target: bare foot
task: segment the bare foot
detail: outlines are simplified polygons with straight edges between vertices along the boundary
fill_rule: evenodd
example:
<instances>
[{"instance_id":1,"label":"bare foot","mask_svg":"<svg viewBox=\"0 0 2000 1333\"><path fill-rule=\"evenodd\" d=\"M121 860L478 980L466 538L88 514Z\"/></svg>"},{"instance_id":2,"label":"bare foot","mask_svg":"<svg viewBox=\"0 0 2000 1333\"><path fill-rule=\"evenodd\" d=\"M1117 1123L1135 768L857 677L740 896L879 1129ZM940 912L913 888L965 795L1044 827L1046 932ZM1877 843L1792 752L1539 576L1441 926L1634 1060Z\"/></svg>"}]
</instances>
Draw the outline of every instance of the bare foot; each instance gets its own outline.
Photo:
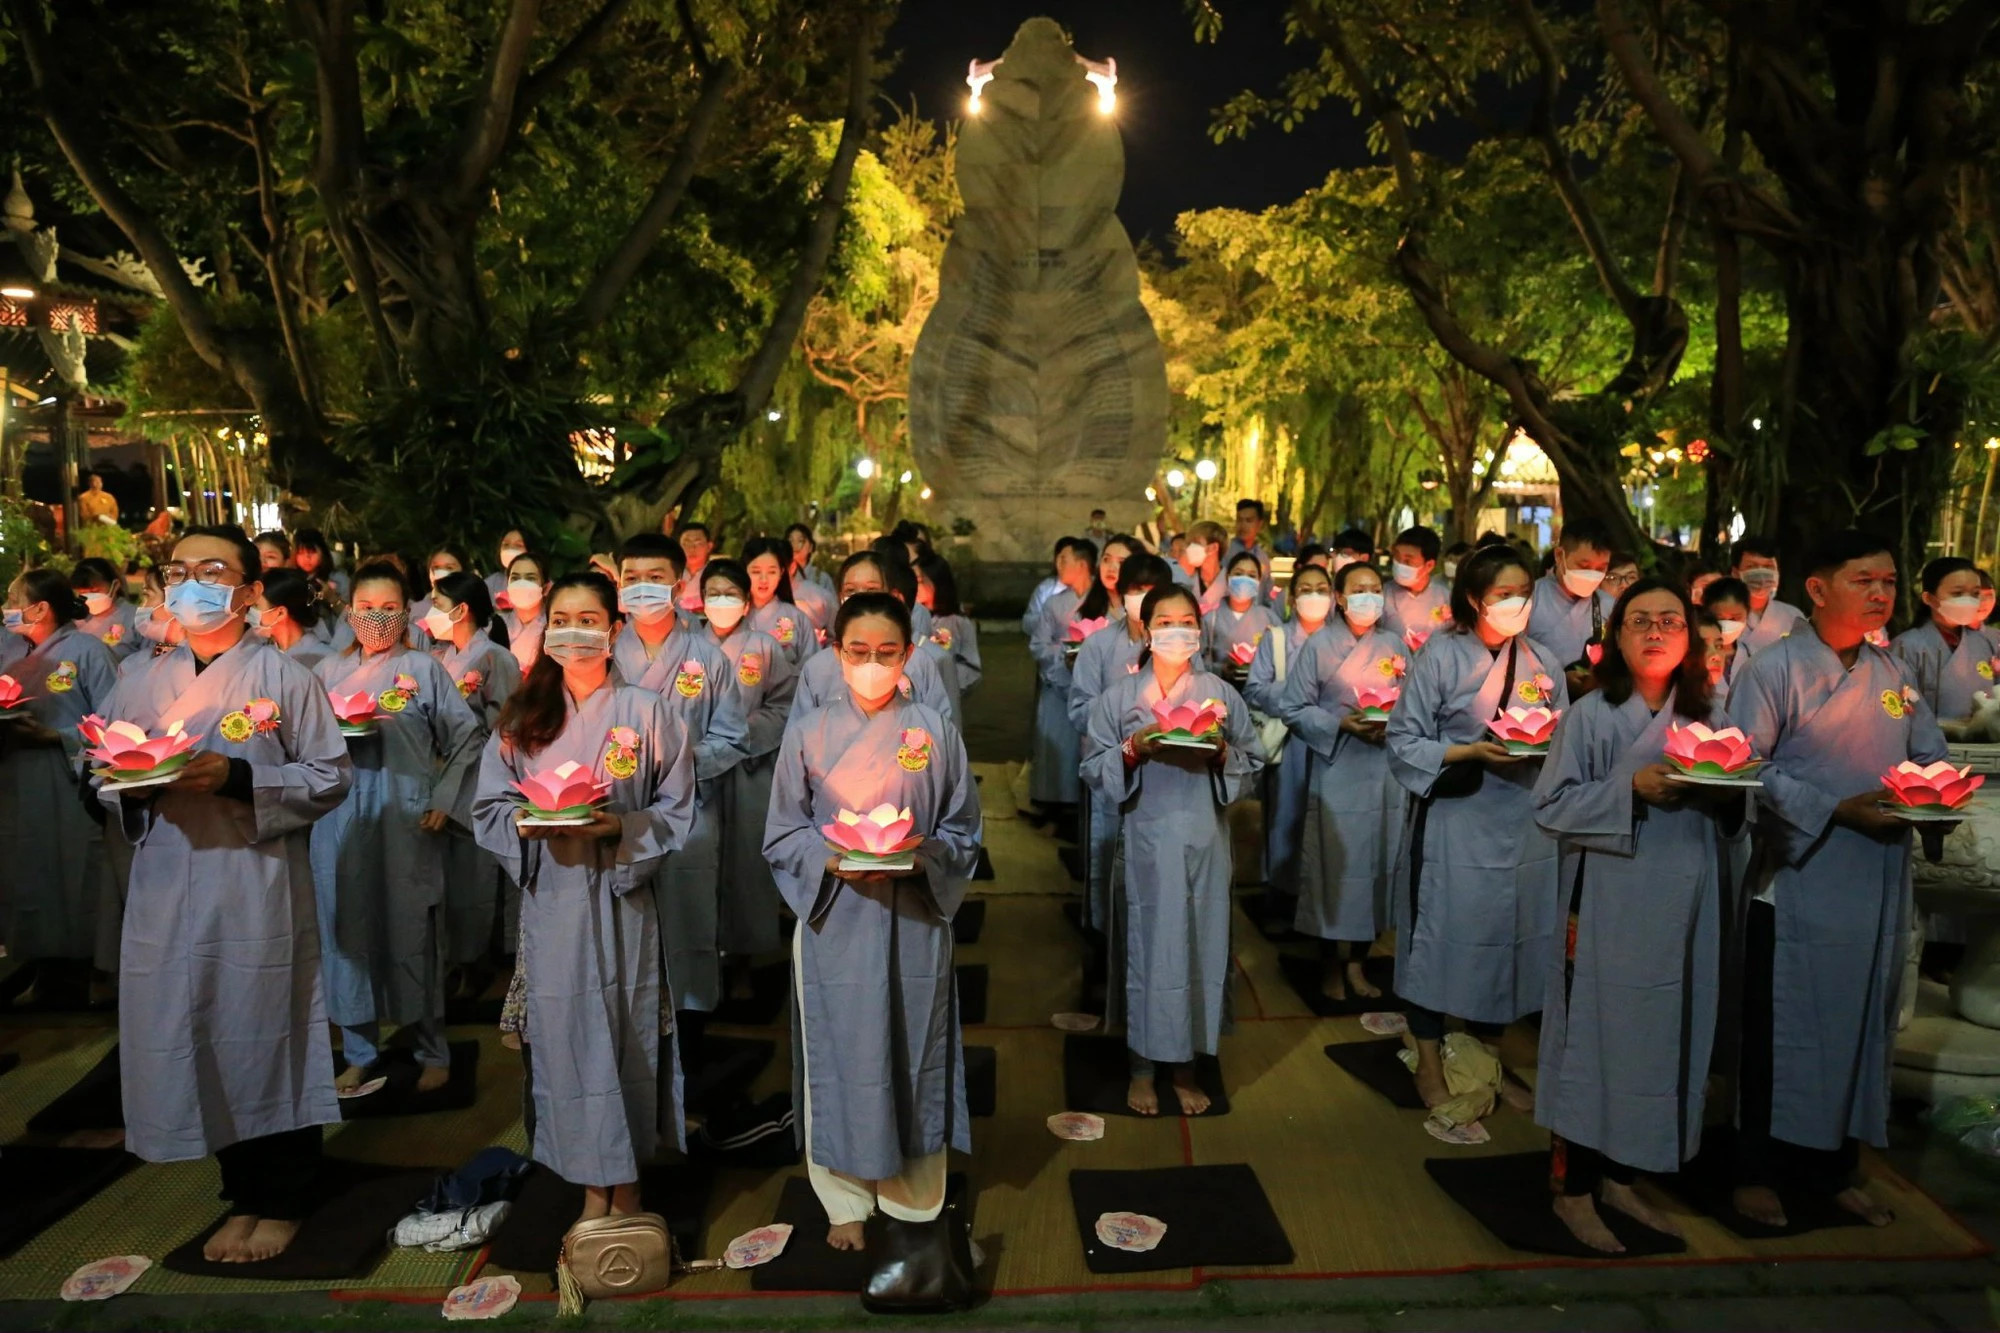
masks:
<instances>
[{"instance_id":1,"label":"bare foot","mask_svg":"<svg viewBox=\"0 0 2000 1333\"><path fill-rule=\"evenodd\" d=\"M335 1077L336 1092L345 1092L359 1087L369 1076L369 1068L357 1065L350 1064Z\"/></svg>"},{"instance_id":2,"label":"bare foot","mask_svg":"<svg viewBox=\"0 0 2000 1333\"><path fill-rule=\"evenodd\" d=\"M1156 1087L1151 1076L1131 1078L1128 1088L1128 1107L1141 1116L1156 1116L1159 1112L1159 1102Z\"/></svg>"},{"instance_id":3,"label":"bare foot","mask_svg":"<svg viewBox=\"0 0 2000 1333\"><path fill-rule=\"evenodd\" d=\"M1503 1073L1499 1093L1501 1100L1512 1109L1525 1114L1531 1114L1535 1106L1534 1092L1510 1073Z\"/></svg>"},{"instance_id":4,"label":"bare foot","mask_svg":"<svg viewBox=\"0 0 2000 1333\"><path fill-rule=\"evenodd\" d=\"M827 1238L828 1245L834 1249L846 1251L861 1251L865 1248L864 1225L861 1221L830 1226Z\"/></svg>"},{"instance_id":5,"label":"bare foot","mask_svg":"<svg viewBox=\"0 0 2000 1333\"><path fill-rule=\"evenodd\" d=\"M1888 1207L1879 1203L1862 1188L1857 1186L1842 1191L1835 1200L1842 1208L1864 1219L1869 1225L1879 1228L1888 1226L1895 1221L1895 1213Z\"/></svg>"},{"instance_id":6,"label":"bare foot","mask_svg":"<svg viewBox=\"0 0 2000 1333\"><path fill-rule=\"evenodd\" d=\"M1341 969L1336 965L1331 965L1326 968L1322 979L1321 992L1328 999L1337 1003L1344 1003L1348 998L1348 988Z\"/></svg>"},{"instance_id":7,"label":"bare foot","mask_svg":"<svg viewBox=\"0 0 2000 1333\"><path fill-rule=\"evenodd\" d=\"M1346 965L1346 973L1347 983L1354 993L1365 998L1379 998L1382 994L1381 989L1373 984L1366 978L1363 962L1359 960L1350 960Z\"/></svg>"},{"instance_id":8,"label":"bare foot","mask_svg":"<svg viewBox=\"0 0 2000 1333\"><path fill-rule=\"evenodd\" d=\"M1632 1186L1606 1180L1602 1187L1602 1202L1653 1230L1677 1238L1683 1235L1676 1221L1670 1216L1648 1203Z\"/></svg>"},{"instance_id":9,"label":"bare foot","mask_svg":"<svg viewBox=\"0 0 2000 1333\"><path fill-rule=\"evenodd\" d=\"M1769 1227L1784 1228L1789 1224L1781 1202L1774 1190L1763 1186L1738 1187L1733 1193L1732 1204L1736 1212L1747 1219Z\"/></svg>"},{"instance_id":10,"label":"bare foot","mask_svg":"<svg viewBox=\"0 0 2000 1333\"><path fill-rule=\"evenodd\" d=\"M1419 1041L1417 1045L1418 1057L1414 1073L1416 1088L1425 1108L1434 1108L1448 1102L1451 1098L1443 1071L1438 1043Z\"/></svg>"},{"instance_id":11,"label":"bare foot","mask_svg":"<svg viewBox=\"0 0 2000 1333\"><path fill-rule=\"evenodd\" d=\"M428 1093L444 1087L451 1077L449 1065L441 1066L426 1065L422 1067L414 1091L419 1094Z\"/></svg>"},{"instance_id":12,"label":"bare foot","mask_svg":"<svg viewBox=\"0 0 2000 1333\"><path fill-rule=\"evenodd\" d=\"M1183 1116L1197 1116L1206 1112L1211 1104L1210 1097L1199 1087L1192 1065L1182 1065L1175 1068L1172 1075L1172 1084Z\"/></svg>"},{"instance_id":13,"label":"bare foot","mask_svg":"<svg viewBox=\"0 0 2000 1333\"><path fill-rule=\"evenodd\" d=\"M249 1240L261 1219L253 1215L231 1215L203 1246L203 1257L210 1262L241 1262Z\"/></svg>"},{"instance_id":14,"label":"bare foot","mask_svg":"<svg viewBox=\"0 0 2000 1333\"><path fill-rule=\"evenodd\" d=\"M611 1191L604 1187L586 1186L584 1204L582 1211L578 1219L578 1223L601 1219L610 1213Z\"/></svg>"},{"instance_id":15,"label":"bare foot","mask_svg":"<svg viewBox=\"0 0 2000 1333\"><path fill-rule=\"evenodd\" d=\"M243 1256L238 1262L256 1262L273 1258L285 1251L292 1242L299 1229L300 1222L274 1219L260 1219L245 1245Z\"/></svg>"},{"instance_id":16,"label":"bare foot","mask_svg":"<svg viewBox=\"0 0 2000 1333\"><path fill-rule=\"evenodd\" d=\"M124 1147L127 1131L121 1129L93 1129L76 1131L62 1138L59 1145L67 1148L111 1149Z\"/></svg>"},{"instance_id":17,"label":"bare foot","mask_svg":"<svg viewBox=\"0 0 2000 1333\"><path fill-rule=\"evenodd\" d=\"M1559 1195L1552 1202L1553 1211L1577 1240L1592 1249L1606 1253L1624 1253L1625 1247L1611 1232L1597 1213L1594 1202L1588 1195L1571 1196Z\"/></svg>"}]
</instances>

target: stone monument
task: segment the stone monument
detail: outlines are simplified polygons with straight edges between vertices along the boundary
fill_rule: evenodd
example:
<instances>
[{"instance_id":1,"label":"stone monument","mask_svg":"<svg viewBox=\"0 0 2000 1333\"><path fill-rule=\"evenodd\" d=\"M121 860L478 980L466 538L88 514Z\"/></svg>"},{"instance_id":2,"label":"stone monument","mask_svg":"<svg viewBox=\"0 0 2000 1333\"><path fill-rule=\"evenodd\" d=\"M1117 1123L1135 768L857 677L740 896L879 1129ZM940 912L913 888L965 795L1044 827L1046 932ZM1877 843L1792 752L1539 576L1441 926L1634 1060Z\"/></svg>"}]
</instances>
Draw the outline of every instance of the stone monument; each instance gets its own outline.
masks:
<instances>
[{"instance_id":1,"label":"stone monument","mask_svg":"<svg viewBox=\"0 0 2000 1333\"><path fill-rule=\"evenodd\" d=\"M1045 562L1055 538L1084 528L1090 508L1104 507L1114 528L1130 528L1152 514L1144 495L1165 446L1169 399L1163 354L1140 295L1136 255L1114 211L1124 179L1122 142L1113 116L1115 67L1083 61L1055 21L1039 17L1023 23L1001 60L972 67L973 102L957 143L957 177L965 206L942 260L939 298L916 343L910 373L910 429L913 448L945 518L972 521L974 552L984 560Z\"/></svg>"}]
</instances>

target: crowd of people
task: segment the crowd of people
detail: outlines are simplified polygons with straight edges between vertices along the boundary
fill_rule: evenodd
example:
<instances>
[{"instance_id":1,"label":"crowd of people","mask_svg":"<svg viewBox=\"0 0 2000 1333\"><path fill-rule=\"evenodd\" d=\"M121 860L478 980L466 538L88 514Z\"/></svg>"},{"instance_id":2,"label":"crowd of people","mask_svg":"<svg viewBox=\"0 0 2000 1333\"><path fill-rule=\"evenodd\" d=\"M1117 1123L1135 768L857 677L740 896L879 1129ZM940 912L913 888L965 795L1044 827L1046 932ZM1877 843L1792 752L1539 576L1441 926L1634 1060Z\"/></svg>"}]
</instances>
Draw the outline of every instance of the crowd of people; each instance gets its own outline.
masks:
<instances>
[{"instance_id":1,"label":"crowd of people","mask_svg":"<svg viewBox=\"0 0 2000 1333\"><path fill-rule=\"evenodd\" d=\"M970 1149L950 927L981 854L981 809L959 729L982 659L950 566L912 523L822 571L809 528L743 541L732 558L699 523L636 538L566 574L508 530L485 576L457 549L338 565L321 534L189 529L156 568L26 572L7 591L0 668L20 689L0 726L0 933L20 988L81 997L116 986L127 1148L151 1162L217 1156L230 1217L205 1247L211 1260L251 1263L284 1251L315 1202L323 1127L372 1086L388 1029L408 1029L423 1092L451 1079L446 1000L512 969L500 1025L526 1067L533 1157L586 1192L579 1225L646 1217L639 1166L688 1129L680 1074L702 1060L704 1022L764 955L790 956L798 1126L832 1246L864 1248L872 1215L931 1237L945 1210L945 1151ZM1451 547L1413 526L1378 552L1365 529L1299 547L1288 579L1276 577L1257 500L1151 548L1131 535L1063 538L1022 619L1039 677L1026 796L1074 835L1092 957L1084 985L1128 1049L1132 1111L1206 1111L1196 1058L1220 1053L1230 1017L1231 805L1262 804L1264 878L1320 954L1327 997L1377 997L1366 960L1389 940L1423 1102L1451 1101L1453 1049L1528 1017L1540 1022L1536 1089L1506 1078L1498 1094L1551 1130L1553 1209L1584 1244L1616 1251L1600 1205L1672 1232L1675 1225L1632 1188L1637 1173L1673 1171L1697 1149L1712 1073L1734 1096L1740 1211L1782 1225L1787 1198L1819 1194L1879 1225L1889 1218L1857 1177L1856 1144L1884 1140L1889 1058L1910 909L1910 828L1881 809L1883 770L1946 756L1937 718L1963 716L1994 671L1992 582L1966 560L1939 559L1922 571L1924 621L1888 643L1898 572L1885 544L1855 532L1829 535L1798 572L1809 611L1778 600L1776 547L1751 537L1693 581L1652 573L1586 521L1567 524L1545 562L1500 536ZM1683 785L1661 761L1671 727L1740 727L1765 763L1757 790ZM140 742L192 737L194 756L167 781L109 781L85 751ZM1487 726L1510 708L1558 715L1546 754L1509 748ZM898 830L887 856L853 857L834 835L865 822ZM523 792L586 786L585 809L530 812Z\"/></svg>"}]
</instances>

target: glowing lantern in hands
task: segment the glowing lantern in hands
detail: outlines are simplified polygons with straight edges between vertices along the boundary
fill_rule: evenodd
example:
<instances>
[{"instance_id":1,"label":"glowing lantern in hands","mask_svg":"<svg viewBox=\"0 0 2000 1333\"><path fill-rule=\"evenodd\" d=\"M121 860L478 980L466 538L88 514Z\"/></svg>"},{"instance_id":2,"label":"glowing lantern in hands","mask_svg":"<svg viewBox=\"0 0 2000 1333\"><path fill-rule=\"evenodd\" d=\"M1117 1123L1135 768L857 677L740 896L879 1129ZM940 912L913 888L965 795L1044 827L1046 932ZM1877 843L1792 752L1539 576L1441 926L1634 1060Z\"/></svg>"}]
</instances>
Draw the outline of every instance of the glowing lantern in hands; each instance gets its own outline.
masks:
<instances>
[{"instance_id":1,"label":"glowing lantern in hands","mask_svg":"<svg viewBox=\"0 0 2000 1333\"><path fill-rule=\"evenodd\" d=\"M1972 775L1969 768L1962 769L1942 760L1925 767L1906 761L1883 775L1882 782L1896 804L1914 811L1941 813L1961 809L1984 783L1984 775Z\"/></svg>"},{"instance_id":2,"label":"glowing lantern in hands","mask_svg":"<svg viewBox=\"0 0 2000 1333\"><path fill-rule=\"evenodd\" d=\"M1079 645L1097 631L1106 627L1108 623L1108 617L1100 617L1072 620L1067 629L1067 639L1070 645Z\"/></svg>"},{"instance_id":3,"label":"glowing lantern in hands","mask_svg":"<svg viewBox=\"0 0 2000 1333\"><path fill-rule=\"evenodd\" d=\"M1220 729L1226 711L1219 700L1209 699L1197 704L1173 706L1163 700L1153 705L1154 717L1166 736L1183 741L1199 741L1209 738Z\"/></svg>"},{"instance_id":4,"label":"glowing lantern in hands","mask_svg":"<svg viewBox=\"0 0 2000 1333\"><path fill-rule=\"evenodd\" d=\"M376 696L365 691L346 694L335 691L328 696L340 727L345 731L363 730L373 726L376 716Z\"/></svg>"},{"instance_id":5,"label":"glowing lantern in hands","mask_svg":"<svg viewBox=\"0 0 2000 1333\"><path fill-rule=\"evenodd\" d=\"M913 822L911 811L886 802L861 815L843 808L837 812L835 822L822 826L822 832L830 844L846 858L860 862L887 862L914 848L922 842L921 836L912 836Z\"/></svg>"},{"instance_id":6,"label":"glowing lantern in hands","mask_svg":"<svg viewBox=\"0 0 2000 1333\"><path fill-rule=\"evenodd\" d=\"M1746 777L1761 766L1747 737L1739 728L1732 727L1713 730L1698 721L1671 726L1663 756L1666 762L1683 773L1713 777Z\"/></svg>"},{"instance_id":7,"label":"glowing lantern in hands","mask_svg":"<svg viewBox=\"0 0 2000 1333\"><path fill-rule=\"evenodd\" d=\"M1528 708L1512 707L1486 724L1489 730L1512 754L1545 754L1561 713L1542 707Z\"/></svg>"},{"instance_id":8,"label":"glowing lantern in hands","mask_svg":"<svg viewBox=\"0 0 2000 1333\"><path fill-rule=\"evenodd\" d=\"M1230 651L1230 661L1240 667L1247 667L1254 661L1258 645L1254 642L1240 642L1233 645Z\"/></svg>"},{"instance_id":9,"label":"glowing lantern in hands","mask_svg":"<svg viewBox=\"0 0 2000 1333\"><path fill-rule=\"evenodd\" d=\"M525 800L526 809L532 817L545 819L571 819L589 816L608 796L609 784L595 779L591 771L572 760L557 767L530 774L512 785Z\"/></svg>"},{"instance_id":10,"label":"glowing lantern in hands","mask_svg":"<svg viewBox=\"0 0 2000 1333\"><path fill-rule=\"evenodd\" d=\"M0 674L0 712L12 711L23 703L23 691L18 681L9 675Z\"/></svg>"},{"instance_id":11,"label":"glowing lantern in hands","mask_svg":"<svg viewBox=\"0 0 2000 1333\"><path fill-rule=\"evenodd\" d=\"M102 765L101 774L114 781L128 781L166 776L179 770L191 759L194 745L201 738L184 735L180 721L173 722L160 737L150 739L144 729L130 723L118 721L101 726L95 745L84 753Z\"/></svg>"},{"instance_id":12,"label":"glowing lantern in hands","mask_svg":"<svg viewBox=\"0 0 2000 1333\"><path fill-rule=\"evenodd\" d=\"M1400 695L1399 687L1392 685L1373 687L1357 687L1355 714L1360 721L1386 721Z\"/></svg>"}]
</instances>

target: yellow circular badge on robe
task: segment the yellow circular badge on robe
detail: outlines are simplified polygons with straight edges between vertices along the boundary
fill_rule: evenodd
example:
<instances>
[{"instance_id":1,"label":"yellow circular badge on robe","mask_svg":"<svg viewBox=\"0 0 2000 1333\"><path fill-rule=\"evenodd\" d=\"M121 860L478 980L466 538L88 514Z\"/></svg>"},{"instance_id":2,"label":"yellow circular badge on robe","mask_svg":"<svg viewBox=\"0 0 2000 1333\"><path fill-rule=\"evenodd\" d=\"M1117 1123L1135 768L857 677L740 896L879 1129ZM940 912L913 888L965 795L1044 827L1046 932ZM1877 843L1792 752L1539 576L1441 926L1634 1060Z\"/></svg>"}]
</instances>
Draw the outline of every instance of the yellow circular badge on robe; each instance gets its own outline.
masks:
<instances>
[{"instance_id":1,"label":"yellow circular badge on robe","mask_svg":"<svg viewBox=\"0 0 2000 1333\"><path fill-rule=\"evenodd\" d=\"M705 683L705 672L691 672L683 670L676 675L674 684L677 692L684 697L692 699L701 696Z\"/></svg>"},{"instance_id":2,"label":"yellow circular badge on robe","mask_svg":"<svg viewBox=\"0 0 2000 1333\"><path fill-rule=\"evenodd\" d=\"M378 706L382 711L394 714L404 711L409 703L409 695L402 690L392 689L381 693L378 698Z\"/></svg>"},{"instance_id":3,"label":"yellow circular badge on robe","mask_svg":"<svg viewBox=\"0 0 2000 1333\"><path fill-rule=\"evenodd\" d=\"M900 738L897 759L900 767L912 773L925 771L930 761L931 739L926 731L920 728L911 728L903 731Z\"/></svg>"},{"instance_id":4,"label":"yellow circular badge on robe","mask_svg":"<svg viewBox=\"0 0 2000 1333\"><path fill-rule=\"evenodd\" d=\"M219 732L227 741L240 743L250 738L256 728L246 712L237 711L223 715L218 725Z\"/></svg>"},{"instance_id":5,"label":"yellow circular badge on robe","mask_svg":"<svg viewBox=\"0 0 2000 1333\"><path fill-rule=\"evenodd\" d=\"M738 667L738 679L743 685L753 687L761 683L764 675L760 655L746 652L742 657Z\"/></svg>"},{"instance_id":6,"label":"yellow circular badge on robe","mask_svg":"<svg viewBox=\"0 0 2000 1333\"><path fill-rule=\"evenodd\" d=\"M1990 681L1994 679L1995 674L1993 664L1989 659L1977 664L1976 671L1982 678Z\"/></svg>"},{"instance_id":7,"label":"yellow circular badge on robe","mask_svg":"<svg viewBox=\"0 0 2000 1333\"><path fill-rule=\"evenodd\" d=\"M65 693L74 689L77 682L77 667L73 661L63 660L45 679L46 688L52 693Z\"/></svg>"},{"instance_id":8,"label":"yellow circular badge on robe","mask_svg":"<svg viewBox=\"0 0 2000 1333\"><path fill-rule=\"evenodd\" d=\"M1885 690L1881 697L1881 706L1886 715L1895 720L1900 720L1905 716L1906 708L1903 697L1899 692L1892 690Z\"/></svg>"},{"instance_id":9,"label":"yellow circular badge on robe","mask_svg":"<svg viewBox=\"0 0 2000 1333\"><path fill-rule=\"evenodd\" d=\"M627 727L614 727L608 735L603 760L604 769L611 777L621 780L629 779L637 773L639 765L638 754L638 735L635 729Z\"/></svg>"}]
</instances>

